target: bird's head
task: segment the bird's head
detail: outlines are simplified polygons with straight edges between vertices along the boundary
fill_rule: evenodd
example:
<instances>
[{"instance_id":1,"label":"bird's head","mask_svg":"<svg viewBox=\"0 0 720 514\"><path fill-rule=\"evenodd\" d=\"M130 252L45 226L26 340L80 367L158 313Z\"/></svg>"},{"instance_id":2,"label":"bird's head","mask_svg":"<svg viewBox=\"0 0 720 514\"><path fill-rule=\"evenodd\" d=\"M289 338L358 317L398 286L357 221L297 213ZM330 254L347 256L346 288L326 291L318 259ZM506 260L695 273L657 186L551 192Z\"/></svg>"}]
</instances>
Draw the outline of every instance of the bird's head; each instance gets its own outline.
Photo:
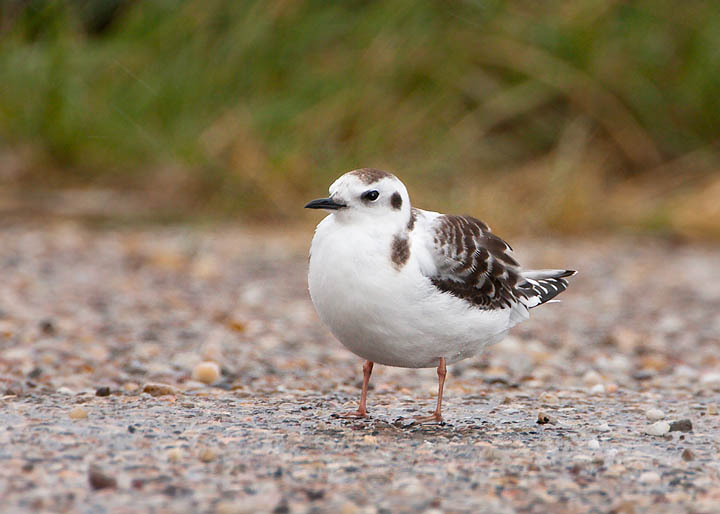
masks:
<instances>
[{"instance_id":1,"label":"bird's head","mask_svg":"<svg viewBox=\"0 0 720 514\"><path fill-rule=\"evenodd\" d=\"M388 223L393 225L406 223L410 216L410 202L407 190L403 183L395 176L387 172L370 168L363 168L348 172L337 179L329 188L330 197L314 200L305 205L305 208L322 209L330 211L337 217L338 221L353 223Z\"/></svg>"}]
</instances>

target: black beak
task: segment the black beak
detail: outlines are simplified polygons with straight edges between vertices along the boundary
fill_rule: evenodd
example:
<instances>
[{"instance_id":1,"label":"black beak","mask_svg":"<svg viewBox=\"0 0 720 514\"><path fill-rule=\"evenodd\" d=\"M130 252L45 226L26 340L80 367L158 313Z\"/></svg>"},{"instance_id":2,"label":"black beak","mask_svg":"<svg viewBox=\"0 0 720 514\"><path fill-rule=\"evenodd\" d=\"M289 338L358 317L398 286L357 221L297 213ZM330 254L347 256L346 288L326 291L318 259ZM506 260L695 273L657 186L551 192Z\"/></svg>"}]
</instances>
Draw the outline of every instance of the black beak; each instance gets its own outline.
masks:
<instances>
[{"instance_id":1,"label":"black beak","mask_svg":"<svg viewBox=\"0 0 720 514\"><path fill-rule=\"evenodd\" d=\"M331 198L324 198L320 199L317 199L310 202L305 205L305 208L317 209L321 209L336 210L346 207L346 205L337 203Z\"/></svg>"}]
</instances>

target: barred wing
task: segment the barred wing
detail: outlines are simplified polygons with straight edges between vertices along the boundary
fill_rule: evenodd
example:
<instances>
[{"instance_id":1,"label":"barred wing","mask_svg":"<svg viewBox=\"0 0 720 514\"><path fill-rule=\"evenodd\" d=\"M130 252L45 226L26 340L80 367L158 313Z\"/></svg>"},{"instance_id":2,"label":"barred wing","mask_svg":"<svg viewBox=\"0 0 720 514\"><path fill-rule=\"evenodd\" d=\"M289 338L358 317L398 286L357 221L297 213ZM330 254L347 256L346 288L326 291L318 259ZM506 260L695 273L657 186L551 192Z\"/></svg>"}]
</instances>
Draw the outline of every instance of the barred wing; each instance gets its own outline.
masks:
<instances>
[{"instance_id":1,"label":"barred wing","mask_svg":"<svg viewBox=\"0 0 720 514\"><path fill-rule=\"evenodd\" d=\"M464 216L440 215L432 221L433 237L430 250L435 261L436 269L430 280L438 289L463 299L484 310L510 308L520 303L530 308L550 300L567 287L567 281L563 278L576 273L570 270L555 270L523 271L512 255L512 248L503 240L491 232L488 226L476 218Z\"/></svg>"}]
</instances>

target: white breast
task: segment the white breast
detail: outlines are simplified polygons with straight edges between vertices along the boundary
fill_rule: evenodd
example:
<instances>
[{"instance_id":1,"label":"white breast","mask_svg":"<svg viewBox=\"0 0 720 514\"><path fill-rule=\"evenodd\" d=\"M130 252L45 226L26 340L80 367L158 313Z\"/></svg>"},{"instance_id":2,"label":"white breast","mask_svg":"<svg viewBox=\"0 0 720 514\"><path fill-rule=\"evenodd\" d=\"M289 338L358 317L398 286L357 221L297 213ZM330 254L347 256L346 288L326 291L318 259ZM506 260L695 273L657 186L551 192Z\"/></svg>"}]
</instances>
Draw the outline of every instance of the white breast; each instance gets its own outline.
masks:
<instances>
[{"instance_id":1,"label":"white breast","mask_svg":"<svg viewBox=\"0 0 720 514\"><path fill-rule=\"evenodd\" d=\"M312 243L309 271L309 291L319 317L341 343L360 357L382 364L403 367L435 367L442 356L450 363L475 355L487 345L500 341L509 327L510 310L483 311L449 294L439 291L421 271L421 262L425 267L428 263L417 235L411 242L410 259L401 267L393 266L390 256L393 233L383 233L381 226L376 230L339 224L329 215L319 225Z\"/></svg>"}]
</instances>

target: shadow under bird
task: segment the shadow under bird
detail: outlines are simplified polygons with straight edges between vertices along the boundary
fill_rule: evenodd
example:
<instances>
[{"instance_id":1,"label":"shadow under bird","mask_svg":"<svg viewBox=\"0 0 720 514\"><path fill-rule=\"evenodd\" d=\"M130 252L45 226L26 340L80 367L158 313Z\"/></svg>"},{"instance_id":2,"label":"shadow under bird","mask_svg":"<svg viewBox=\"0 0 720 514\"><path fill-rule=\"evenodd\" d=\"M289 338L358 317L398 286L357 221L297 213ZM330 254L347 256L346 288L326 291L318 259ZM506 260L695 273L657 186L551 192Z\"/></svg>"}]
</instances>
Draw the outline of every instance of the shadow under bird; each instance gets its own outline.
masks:
<instances>
[{"instance_id":1,"label":"shadow under bird","mask_svg":"<svg viewBox=\"0 0 720 514\"><path fill-rule=\"evenodd\" d=\"M376 169L364 168L345 173L330 186L330 197L311 201L304 207L325 210L331 213L318 224L311 244L308 279L310 296L321 320L344 346L364 359L362 392L358 410L345 416L365 417L368 386L374 363L392 366L414 368L436 367L439 380L436 410L429 416L417 418L417 422L442 421L442 399L447 365L477 355L487 346L501 341L513 326L529 318L530 309L550 301L568 287L567 279L576 271L563 269L524 270L515 259L508 244L490 231L489 226L474 217L446 215L412 207L406 187L395 175Z\"/></svg>"}]
</instances>

